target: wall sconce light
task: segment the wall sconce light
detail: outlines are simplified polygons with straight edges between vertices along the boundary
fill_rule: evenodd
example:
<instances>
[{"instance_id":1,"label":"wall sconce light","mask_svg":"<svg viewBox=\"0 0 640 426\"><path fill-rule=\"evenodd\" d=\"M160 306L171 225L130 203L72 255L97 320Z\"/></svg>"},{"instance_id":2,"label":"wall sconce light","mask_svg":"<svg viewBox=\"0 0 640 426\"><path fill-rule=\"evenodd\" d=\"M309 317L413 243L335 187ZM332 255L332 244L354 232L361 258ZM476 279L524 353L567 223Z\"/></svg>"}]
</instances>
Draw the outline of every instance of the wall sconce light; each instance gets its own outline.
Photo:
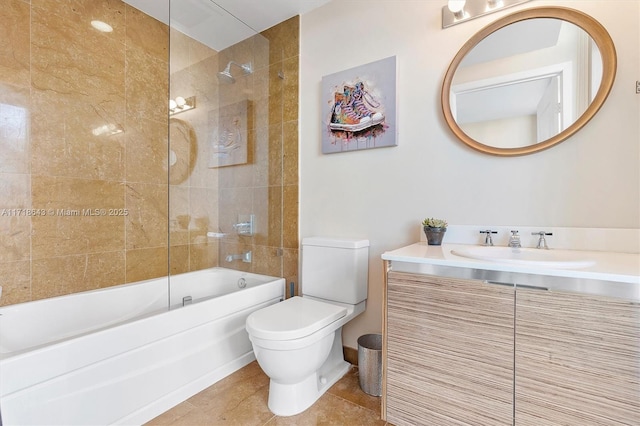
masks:
<instances>
[{"instance_id":1,"label":"wall sconce light","mask_svg":"<svg viewBox=\"0 0 640 426\"><path fill-rule=\"evenodd\" d=\"M525 3L532 0L449 0L447 5L442 7L442 28L446 28L463 22L520 4Z\"/></svg>"},{"instance_id":2,"label":"wall sconce light","mask_svg":"<svg viewBox=\"0 0 640 426\"><path fill-rule=\"evenodd\" d=\"M196 100L195 96L187 97L189 98L184 98L179 96L174 99L169 100L169 116L175 115L188 110L195 109L196 105Z\"/></svg>"}]
</instances>

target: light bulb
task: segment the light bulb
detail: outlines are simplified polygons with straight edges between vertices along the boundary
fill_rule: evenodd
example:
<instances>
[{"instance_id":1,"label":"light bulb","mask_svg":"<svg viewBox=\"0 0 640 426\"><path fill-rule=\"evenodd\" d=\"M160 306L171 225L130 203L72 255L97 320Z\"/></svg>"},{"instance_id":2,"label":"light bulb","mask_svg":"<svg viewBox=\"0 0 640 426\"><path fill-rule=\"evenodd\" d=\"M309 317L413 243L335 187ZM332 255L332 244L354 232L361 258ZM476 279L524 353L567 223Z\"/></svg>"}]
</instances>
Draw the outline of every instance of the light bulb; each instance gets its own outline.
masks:
<instances>
[{"instance_id":1,"label":"light bulb","mask_svg":"<svg viewBox=\"0 0 640 426\"><path fill-rule=\"evenodd\" d=\"M172 110L176 109L177 105L176 101L175 101L172 99L170 99L169 102L169 109Z\"/></svg>"},{"instance_id":2,"label":"light bulb","mask_svg":"<svg viewBox=\"0 0 640 426\"><path fill-rule=\"evenodd\" d=\"M182 97L176 97L176 99L175 101L177 105L178 106L182 108L186 104L186 100Z\"/></svg>"},{"instance_id":3,"label":"light bulb","mask_svg":"<svg viewBox=\"0 0 640 426\"><path fill-rule=\"evenodd\" d=\"M453 14L456 19L462 19L465 15L464 7L466 2L466 0L449 0L448 3L448 8Z\"/></svg>"}]
</instances>

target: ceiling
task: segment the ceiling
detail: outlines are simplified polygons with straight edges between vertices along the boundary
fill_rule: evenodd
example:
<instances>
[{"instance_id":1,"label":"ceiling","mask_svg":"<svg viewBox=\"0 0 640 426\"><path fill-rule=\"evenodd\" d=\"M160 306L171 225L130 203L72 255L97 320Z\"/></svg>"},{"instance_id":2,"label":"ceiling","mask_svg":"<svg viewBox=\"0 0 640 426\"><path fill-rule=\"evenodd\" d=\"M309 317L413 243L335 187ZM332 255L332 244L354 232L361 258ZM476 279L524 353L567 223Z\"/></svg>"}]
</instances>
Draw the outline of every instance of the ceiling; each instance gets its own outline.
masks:
<instances>
[{"instance_id":1,"label":"ceiling","mask_svg":"<svg viewBox=\"0 0 640 426\"><path fill-rule=\"evenodd\" d=\"M297 15L301 15L329 2L329 0L177 0L164 0L123 0L128 4L163 22L218 51L219 51L244 39Z\"/></svg>"},{"instance_id":2,"label":"ceiling","mask_svg":"<svg viewBox=\"0 0 640 426\"><path fill-rule=\"evenodd\" d=\"M556 46L558 43L564 20L549 18L538 18L518 22L514 24L503 27L489 35L478 43L465 57L460 66L462 67L509 57Z\"/></svg>"}]
</instances>

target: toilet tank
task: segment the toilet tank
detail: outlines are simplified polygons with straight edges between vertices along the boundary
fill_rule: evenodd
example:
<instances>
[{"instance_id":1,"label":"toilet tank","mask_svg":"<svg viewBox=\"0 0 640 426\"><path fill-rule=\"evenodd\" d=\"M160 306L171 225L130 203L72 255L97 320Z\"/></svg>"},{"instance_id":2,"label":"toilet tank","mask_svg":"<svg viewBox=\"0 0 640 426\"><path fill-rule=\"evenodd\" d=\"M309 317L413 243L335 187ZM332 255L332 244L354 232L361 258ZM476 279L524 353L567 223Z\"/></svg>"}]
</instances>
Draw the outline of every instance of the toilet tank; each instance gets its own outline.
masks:
<instances>
[{"instance_id":1,"label":"toilet tank","mask_svg":"<svg viewBox=\"0 0 640 426\"><path fill-rule=\"evenodd\" d=\"M302 240L302 255L301 278L302 294L347 304L356 304L367 299L368 278L369 241L357 239L341 239L318 237L307 237Z\"/></svg>"}]
</instances>

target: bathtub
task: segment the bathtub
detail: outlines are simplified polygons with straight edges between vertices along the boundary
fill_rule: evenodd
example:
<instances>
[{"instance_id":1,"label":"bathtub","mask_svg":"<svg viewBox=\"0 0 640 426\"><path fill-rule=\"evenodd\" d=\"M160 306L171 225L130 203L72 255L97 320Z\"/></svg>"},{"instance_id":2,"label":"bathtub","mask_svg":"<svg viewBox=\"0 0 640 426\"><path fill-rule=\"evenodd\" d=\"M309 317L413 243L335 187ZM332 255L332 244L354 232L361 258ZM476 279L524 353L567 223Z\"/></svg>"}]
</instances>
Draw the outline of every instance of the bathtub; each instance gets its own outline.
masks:
<instances>
[{"instance_id":1,"label":"bathtub","mask_svg":"<svg viewBox=\"0 0 640 426\"><path fill-rule=\"evenodd\" d=\"M280 301L284 294L284 279L218 268L213 268L183 274L0 308L0 425L84 425L141 424L153 418L254 360L251 344L244 327L247 316L253 311Z\"/></svg>"}]
</instances>

